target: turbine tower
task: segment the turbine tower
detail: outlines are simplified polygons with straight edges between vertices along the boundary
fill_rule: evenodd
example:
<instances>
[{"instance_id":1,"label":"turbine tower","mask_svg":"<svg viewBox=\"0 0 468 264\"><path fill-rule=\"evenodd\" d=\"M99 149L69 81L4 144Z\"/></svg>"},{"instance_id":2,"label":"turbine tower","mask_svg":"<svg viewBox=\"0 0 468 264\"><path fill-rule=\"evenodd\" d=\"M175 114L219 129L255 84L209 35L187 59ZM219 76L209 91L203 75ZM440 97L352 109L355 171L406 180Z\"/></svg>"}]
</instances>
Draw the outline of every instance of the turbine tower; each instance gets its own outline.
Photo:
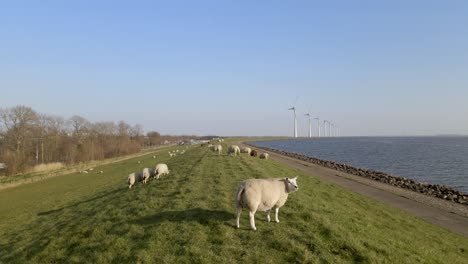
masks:
<instances>
[{"instance_id":1,"label":"turbine tower","mask_svg":"<svg viewBox=\"0 0 468 264\"><path fill-rule=\"evenodd\" d=\"M313 119L316 120L317 120L317 134L319 138L320 136L320 120L318 116L315 118Z\"/></svg>"},{"instance_id":2,"label":"turbine tower","mask_svg":"<svg viewBox=\"0 0 468 264\"><path fill-rule=\"evenodd\" d=\"M306 113L305 116L308 116L309 122L309 138L313 137L312 136L311 121L311 117L310 113Z\"/></svg>"},{"instance_id":3,"label":"turbine tower","mask_svg":"<svg viewBox=\"0 0 468 264\"><path fill-rule=\"evenodd\" d=\"M297 138L297 123L296 114L296 110L295 106L292 107L287 110L292 110L294 113L294 137Z\"/></svg>"},{"instance_id":4,"label":"turbine tower","mask_svg":"<svg viewBox=\"0 0 468 264\"><path fill-rule=\"evenodd\" d=\"M329 121L325 120L324 119L323 124L324 136L327 137L327 126L326 126Z\"/></svg>"},{"instance_id":5,"label":"turbine tower","mask_svg":"<svg viewBox=\"0 0 468 264\"><path fill-rule=\"evenodd\" d=\"M334 137L335 135L335 127L334 123L331 123L331 130L330 134L332 134L329 136Z\"/></svg>"}]
</instances>

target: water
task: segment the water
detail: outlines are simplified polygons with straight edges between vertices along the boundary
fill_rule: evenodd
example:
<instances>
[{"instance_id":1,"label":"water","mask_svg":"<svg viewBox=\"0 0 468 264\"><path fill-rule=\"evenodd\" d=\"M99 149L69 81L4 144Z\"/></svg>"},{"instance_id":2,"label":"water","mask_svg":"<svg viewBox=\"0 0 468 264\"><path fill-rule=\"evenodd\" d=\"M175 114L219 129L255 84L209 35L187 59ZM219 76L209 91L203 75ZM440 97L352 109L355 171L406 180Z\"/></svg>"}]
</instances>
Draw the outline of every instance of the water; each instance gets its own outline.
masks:
<instances>
[{"instance_id":1,"label":"water","mask_svg":"<svg viewBox=\"0 0 468 264\"><path fill-rule=\"evenodd\" d=\"M422 182L445 185L464 192L468 192L468 137L343 137L338 138L303 139L289 140L257 141L255 145L267 147L301 154L326 160L330 160L361 168L371 169L388 173L394 175L413 179Z\"/></svg>"}]
</instances>

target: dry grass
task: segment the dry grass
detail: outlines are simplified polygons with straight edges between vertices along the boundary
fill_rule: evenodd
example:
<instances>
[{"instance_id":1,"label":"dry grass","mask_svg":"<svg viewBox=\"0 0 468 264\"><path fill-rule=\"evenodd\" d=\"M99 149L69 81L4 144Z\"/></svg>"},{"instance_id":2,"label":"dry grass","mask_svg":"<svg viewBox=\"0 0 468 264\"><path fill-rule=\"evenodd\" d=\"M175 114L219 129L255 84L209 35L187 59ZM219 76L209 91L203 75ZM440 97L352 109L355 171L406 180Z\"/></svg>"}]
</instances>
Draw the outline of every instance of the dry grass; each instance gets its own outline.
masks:
<instances>
[{"instance_id":1,"label":"dry grass","mask_svg":"<svg viewBox=\"0 0 468 264\"><path fill-rule=\"evenodd\" d=\"M32 167L28 173L46 172L50 172L61 169L62 168L65 166L63 163L59 162L53 162L55 163L50 163L35 165L37 166Z\"/></svg>"}]
</instances>

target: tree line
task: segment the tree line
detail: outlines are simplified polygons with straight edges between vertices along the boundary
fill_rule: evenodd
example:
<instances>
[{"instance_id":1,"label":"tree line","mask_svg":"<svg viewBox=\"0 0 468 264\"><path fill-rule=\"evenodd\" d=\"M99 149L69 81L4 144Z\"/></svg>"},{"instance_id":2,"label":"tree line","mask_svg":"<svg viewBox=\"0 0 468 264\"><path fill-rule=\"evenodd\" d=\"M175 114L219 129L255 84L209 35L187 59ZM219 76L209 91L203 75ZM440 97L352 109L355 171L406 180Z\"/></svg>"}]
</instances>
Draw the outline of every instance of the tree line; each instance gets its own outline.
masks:
<instances>
[{"instance_id":1,"label":"tree line","mask_svg":"<svg viewBox=\"0 0 468 264\"><path fill-rule=\"evenodd\" d=\"M30 108L22 105L9 108L0 108L0 163L6 164L6 175L13 175L23 172L36 165L45 163L58 162L69 164L93 160L97 160L135 153L139 152L143 147L151 147L167 143L196 138L195 136L181 136L161 135L155 131L150 131L145 136L142 125L131 125L123 121L117 122L91 122L81 116L75 115L68 119L58 116L39 113Z\"/></svg>"}]
</instances>

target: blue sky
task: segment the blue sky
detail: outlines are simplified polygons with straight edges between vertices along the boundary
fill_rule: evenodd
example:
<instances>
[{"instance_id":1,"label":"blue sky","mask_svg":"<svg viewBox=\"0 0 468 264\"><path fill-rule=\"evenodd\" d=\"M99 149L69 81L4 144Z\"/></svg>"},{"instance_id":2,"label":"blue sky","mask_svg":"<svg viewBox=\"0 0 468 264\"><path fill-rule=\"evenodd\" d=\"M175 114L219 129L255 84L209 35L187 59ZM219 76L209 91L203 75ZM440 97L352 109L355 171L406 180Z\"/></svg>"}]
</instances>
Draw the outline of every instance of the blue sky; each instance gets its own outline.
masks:
<instances>
[{"instance_id":1,"label":"blue sky","mask_svg":"<svg viewBox=\"0 0 468 264\"><path fill-rule=\"evenodd\" d=\"M299 135L307 134L307 122L303 114L307 111L333 121L340 126L343 135L405 135L468 134L468 1L327 1L323 4L310 1L15 1L0 4L0 106L28 105L40 112L68 117L78 114L92 121L122 120L143 125L145 129L174 134L264 135L292 135L292 113L287 110L297 99Z\"/></svg>"}]
</instances>

